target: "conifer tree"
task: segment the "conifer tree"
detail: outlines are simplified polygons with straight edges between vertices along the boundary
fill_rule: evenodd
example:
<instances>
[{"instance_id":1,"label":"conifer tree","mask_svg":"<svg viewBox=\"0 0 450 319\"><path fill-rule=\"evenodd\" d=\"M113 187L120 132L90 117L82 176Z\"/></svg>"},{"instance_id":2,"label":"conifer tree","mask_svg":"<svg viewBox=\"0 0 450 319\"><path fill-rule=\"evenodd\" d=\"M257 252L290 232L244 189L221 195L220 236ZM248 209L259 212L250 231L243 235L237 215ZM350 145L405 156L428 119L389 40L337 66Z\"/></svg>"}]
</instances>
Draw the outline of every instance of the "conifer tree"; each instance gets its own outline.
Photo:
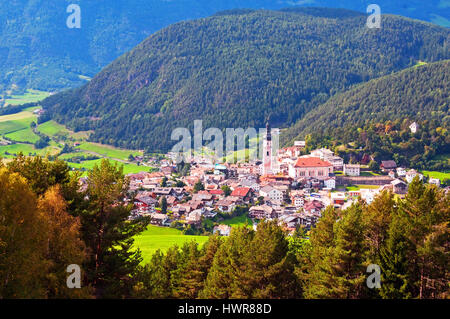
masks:
<instances>
[{"instance_id":1,"label":"conifer tree","mask_svg":"<svg viewBox=\"0 0 450 319\"><path fill-rule=\"evenodd\" d=\"M131 278L136 272L138 266L142 259L140 251L133 248L133 237L144 230L146 226L145 220L128 220L132 207L123 203L128 187L128 183L123 174L123 167L118 167L117 164L113 165L107 160L103 159L99 166L95 166L88 174L88 186L86 191L87 201L87 207L82 213L81 217L83 238L90 251L90 257L86 265L90 281L95 289L95 296L100 297L124 297L130 295L133 284Z\"/></svg>"}]
</instances>

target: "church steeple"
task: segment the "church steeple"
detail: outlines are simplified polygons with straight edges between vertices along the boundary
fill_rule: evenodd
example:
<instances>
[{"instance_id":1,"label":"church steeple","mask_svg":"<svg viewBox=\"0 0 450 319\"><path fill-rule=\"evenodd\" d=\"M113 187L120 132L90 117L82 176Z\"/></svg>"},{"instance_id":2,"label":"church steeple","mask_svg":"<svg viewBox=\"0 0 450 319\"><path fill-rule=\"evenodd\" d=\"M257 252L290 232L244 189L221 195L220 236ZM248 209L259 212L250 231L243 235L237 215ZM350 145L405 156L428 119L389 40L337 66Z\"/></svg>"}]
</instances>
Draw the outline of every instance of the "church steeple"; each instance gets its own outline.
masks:
<instances>
[{"instance_id":1,"label":"church steeple","mask_svg":"<svg viewBox=\"0 0 450 319\"><path fill-rule=\"evenodd\" d=\"M271 133L271 129L270 124L268 121L266 124L266 137L267 141L271 141L272 140Z\"/></svg>"}]
</instances>

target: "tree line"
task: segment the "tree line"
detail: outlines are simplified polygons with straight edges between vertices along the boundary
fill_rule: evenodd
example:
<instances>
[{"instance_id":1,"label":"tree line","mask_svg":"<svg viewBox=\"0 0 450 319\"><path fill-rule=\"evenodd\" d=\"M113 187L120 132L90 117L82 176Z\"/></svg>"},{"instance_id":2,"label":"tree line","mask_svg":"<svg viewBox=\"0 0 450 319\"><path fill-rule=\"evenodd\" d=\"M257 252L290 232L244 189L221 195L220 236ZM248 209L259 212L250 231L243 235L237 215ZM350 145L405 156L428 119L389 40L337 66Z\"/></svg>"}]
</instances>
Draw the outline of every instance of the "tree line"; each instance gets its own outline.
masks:
<instances>
[{"instance_id":1,"label":"tree line","mask_svg":"<svg viewBox=\"0 0 450 319\"><path fill-rule=\"evenodd\" d=\"M201 247L195 242L189 242L180 247L174 246L165 252L157 251L148 264L142 264L141 252L133 245L133 237L143 231L148 224L147 220L127 220L133 204L126 200L128 182L123 173L122 168L105 160L91 170L85 183L80 186L79 173L71 173L67 164L60 160L52 161L42 158L20 156L0 168L0 297L5 298L449 298L449 245L450 195L432 185L425 185L417 178L410 184L408 194L402 199L387 191L383 192L370 204L359 201L343 211L328 206L314 228L307 235L301 227L290 236L277 221L263 221L258 224L257 231L244 227L233 228L229 237L210 236L208 241ZM66 285L68 264L79 264L82 270L82 289L69 289ZM381 268L381 289L369 289L366 284L367 268L372 263Z\"/></svg>"}]
</instances>

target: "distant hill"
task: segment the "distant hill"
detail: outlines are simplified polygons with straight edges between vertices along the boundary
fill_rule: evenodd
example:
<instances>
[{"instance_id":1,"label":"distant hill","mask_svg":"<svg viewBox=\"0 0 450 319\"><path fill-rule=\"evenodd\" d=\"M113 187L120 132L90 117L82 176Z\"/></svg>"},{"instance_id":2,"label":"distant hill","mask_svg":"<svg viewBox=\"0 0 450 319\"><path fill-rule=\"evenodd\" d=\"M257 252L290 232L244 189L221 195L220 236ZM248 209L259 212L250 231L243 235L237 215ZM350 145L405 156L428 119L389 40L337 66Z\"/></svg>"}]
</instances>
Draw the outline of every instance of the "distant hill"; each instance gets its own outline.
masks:
<instances>
[{"instance_id":1,"label":"distant hill","mask_svg":"<svg viewBox=\"0 0 450 319\"><path fill-rule=\"evenodd\" d=\"M450 130L450 60L413 67L403 71L367 82L343 93L336 95L320 106L313 110L300 120L282 136L282 142L288 144L297 139L303 139L307 134L316 133L321 133L336 136L336 129L341 130L351 126L361 127L368 123L385 122L389 120L403 119L407 118L418 121L433 120L437 122L442 126Z\"/></svg>"},{"instance_id":2,"label":"distant hill","mask_svg":"<svg viewBox=\"0 0 450 319\"><path fill-rule=\"evenodd\" d=\"M346 10L313 8L282 11L234 11L196 20L178 23L155 33L130 52L120 57L98 74L84 87L57 94L45 100L43 104L48 116L76 130L95 129L93 139L100 142L136 149L146 148L153 151L163 151L171 148L170 133L175 126L192 128L194 119L203 119L205 127L263 127L266 118L270 116L273 124L282 127L289 126L334 95L358 83L389 74L414 65L420 60L430 62L450 58L448 47L450 30L434 25L391 15L384 16L382 29L367 29L366 15Z\"/></svg>"},{"instance_id":3,"label":"distant hill","mask_svg":"<svg viewBox=\"0 0 450 319\"><path fill-rule=\"evenodd\" d=\"M8 0L0 1L0 93L13 85L20 90L28 88L47 90L59 90L84 84L88 78L93 76L109 63L141 42L151 34L173 23L188 19L206 17L218 11L236 8L254 8L277 9L290 6L316 6L341 7L365 12L370 1L360 0L312 0L302 1L280 0L118 0L111 1L101 0ZM449 26L450 4L449 0L377 0L384 13L392 13ZM66 11L67 6L73 3L79 4L82 11L82 29L67 29L66 20L69 15Z\"/></svg>"}]
</instances>

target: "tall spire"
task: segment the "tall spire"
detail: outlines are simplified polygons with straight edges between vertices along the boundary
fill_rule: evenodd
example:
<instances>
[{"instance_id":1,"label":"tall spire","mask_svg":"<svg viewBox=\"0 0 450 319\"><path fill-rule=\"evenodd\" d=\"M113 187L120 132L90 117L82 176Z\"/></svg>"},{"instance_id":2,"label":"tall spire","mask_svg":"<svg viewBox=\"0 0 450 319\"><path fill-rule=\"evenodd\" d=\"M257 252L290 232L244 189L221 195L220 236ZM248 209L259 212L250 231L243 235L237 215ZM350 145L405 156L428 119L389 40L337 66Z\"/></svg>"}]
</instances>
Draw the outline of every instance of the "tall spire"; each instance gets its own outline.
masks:
<instances>
[{"instance_id":1,"label":"tall spire","mask_svg":"<svg viewBox=\"0 0 450 319\"><path fill-rule=\"evenodd\" d=\"M266 139L267 141L271 141L272 137L271 136L271 129L270 124L268 121L266 124Z\"/></svg>"}]
</instances>

